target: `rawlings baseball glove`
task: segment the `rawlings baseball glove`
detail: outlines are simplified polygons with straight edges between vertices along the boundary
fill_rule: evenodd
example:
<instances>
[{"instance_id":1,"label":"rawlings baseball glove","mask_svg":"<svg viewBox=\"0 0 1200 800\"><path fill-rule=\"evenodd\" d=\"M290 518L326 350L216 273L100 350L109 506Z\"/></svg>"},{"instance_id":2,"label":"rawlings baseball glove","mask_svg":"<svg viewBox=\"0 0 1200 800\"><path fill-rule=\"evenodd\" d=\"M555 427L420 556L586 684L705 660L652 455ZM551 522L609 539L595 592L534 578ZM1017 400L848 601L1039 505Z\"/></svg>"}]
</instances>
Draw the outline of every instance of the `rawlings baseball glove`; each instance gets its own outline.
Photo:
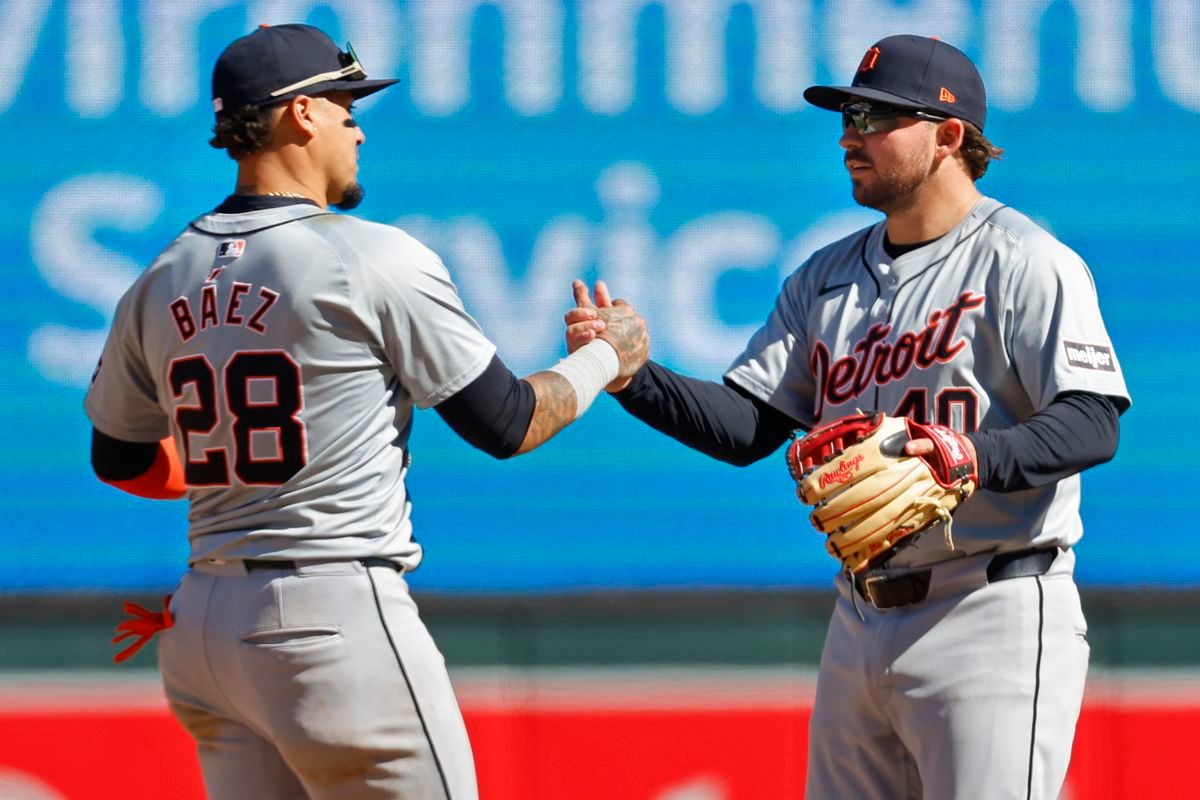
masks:
<instances>
[{"instance_id":1,"label":"rawlings baseball glove","mask_svg":"<svg viewBox=\"0 0 1200 800\"><path fill-rule=\"evenodd\" d=\"M826 549L854 573L861 572L904 540L940 521L945 525L947 544L953 549L950 533L952 511L972 494L978 484L977 470L965 439L947 427L919 423L873 411L849 416L815 428L803 438L793 441L787 449L787 461L801 501L814 507L810 517L813 527L827 535ZM919 456L904 455L903 447L909 440L925 438L934 442L934 452Z\"/></svg>"}]
</instances>

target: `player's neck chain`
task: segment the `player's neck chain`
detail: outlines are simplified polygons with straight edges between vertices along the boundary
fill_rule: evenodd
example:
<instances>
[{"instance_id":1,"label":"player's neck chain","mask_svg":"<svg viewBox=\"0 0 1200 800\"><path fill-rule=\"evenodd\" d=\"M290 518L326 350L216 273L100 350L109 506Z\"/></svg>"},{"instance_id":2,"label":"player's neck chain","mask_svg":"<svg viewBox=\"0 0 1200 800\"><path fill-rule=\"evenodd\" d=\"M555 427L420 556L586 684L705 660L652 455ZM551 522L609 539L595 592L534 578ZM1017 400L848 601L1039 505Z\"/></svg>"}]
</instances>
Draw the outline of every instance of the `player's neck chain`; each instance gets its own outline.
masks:
<instances>
[{"instance_id":1,"label":"player's neck chain","mask_svg":"<svg viewBox=\"0 0 1200 800\"><path fill-rule=\"evenodd\" d=\"M303 199L308 199L305 195L294 192L265 192L265 196L294 198Z\"/></svg>"}]
</instances>

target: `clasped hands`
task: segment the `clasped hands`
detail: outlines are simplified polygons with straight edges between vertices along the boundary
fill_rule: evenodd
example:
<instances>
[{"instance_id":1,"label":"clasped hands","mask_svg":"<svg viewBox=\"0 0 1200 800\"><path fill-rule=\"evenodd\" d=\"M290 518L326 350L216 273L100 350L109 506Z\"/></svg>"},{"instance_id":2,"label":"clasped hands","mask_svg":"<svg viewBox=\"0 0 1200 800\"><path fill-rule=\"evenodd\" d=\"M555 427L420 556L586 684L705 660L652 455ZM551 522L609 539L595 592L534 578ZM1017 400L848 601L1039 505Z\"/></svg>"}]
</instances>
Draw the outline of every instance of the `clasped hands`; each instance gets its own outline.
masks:
<instances>
[{"instance_id":1,"label":"clasped hands","mask_svg":"<svg viewBox=\"0 0 1200 800\"><path fill-rule=\"evenodd\" d=\"M609 392L616 392L625 388L648 359L649 337L645 321L627 302L621 299L613 300L604 281L596 281L594 302L586 284L578 278L571 283L576 306L565 314L567 350L571 353L598 338L605 340L615 348L620 359L621 367L618 377L604 388Z\"/></svg>"}]
</instances>

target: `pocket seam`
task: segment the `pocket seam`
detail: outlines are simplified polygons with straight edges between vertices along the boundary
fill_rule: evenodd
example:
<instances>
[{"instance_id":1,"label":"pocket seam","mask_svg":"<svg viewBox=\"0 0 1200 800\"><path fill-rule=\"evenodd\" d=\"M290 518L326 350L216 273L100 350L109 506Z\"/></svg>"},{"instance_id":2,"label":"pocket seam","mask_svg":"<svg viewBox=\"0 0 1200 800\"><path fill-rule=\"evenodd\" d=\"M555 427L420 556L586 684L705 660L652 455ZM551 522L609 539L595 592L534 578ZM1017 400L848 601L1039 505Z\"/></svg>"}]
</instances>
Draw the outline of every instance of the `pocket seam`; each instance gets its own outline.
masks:
<instances>
[{"instance_id":1,"label":"pocket seam","mask_svg":"<svg viewBox=\"0 0 1200 800\"><path fill-rule=\"evenodd\" d=\"M342 628L335 626L313 626L295 626L260 628L255 629L240 637L240 643L256 647L278 649L298 649L317 645L342 638ZM277 635L298 634L302 637L298 640L284 641L269 641L253 638L264 634Z\"/></svg>"}]
</instances>

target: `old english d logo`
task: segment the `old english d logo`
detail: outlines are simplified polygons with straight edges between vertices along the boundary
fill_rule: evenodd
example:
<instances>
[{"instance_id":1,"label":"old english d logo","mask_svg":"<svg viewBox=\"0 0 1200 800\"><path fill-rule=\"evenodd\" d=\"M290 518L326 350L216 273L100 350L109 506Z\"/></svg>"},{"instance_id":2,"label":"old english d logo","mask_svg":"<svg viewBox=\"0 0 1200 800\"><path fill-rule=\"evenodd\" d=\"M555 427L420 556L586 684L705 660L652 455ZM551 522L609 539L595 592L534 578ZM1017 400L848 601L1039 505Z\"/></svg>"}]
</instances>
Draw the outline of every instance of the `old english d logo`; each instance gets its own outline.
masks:
<instances>
[{"instance_id":1,"label":"old english d logo","mask_svg":"<svg viewBox=\"0 0 1200 800\"><path fill-rule=\"evenodd\" d=\"M871 47L864 55L857 70L858 73L868 72L874 69L881 52L878 47Z\"/></svg>"},{"instance_id":2,"label":"old english d logo","mask_svg":"<svg viewBox=\"0 0 1200 800\"><path fill-rule=\"evenodd\" d=\"M950 90L945 87L940 87L939 101L946 103L955 103L957 98Z\"/></svg>"}]
</instances>

